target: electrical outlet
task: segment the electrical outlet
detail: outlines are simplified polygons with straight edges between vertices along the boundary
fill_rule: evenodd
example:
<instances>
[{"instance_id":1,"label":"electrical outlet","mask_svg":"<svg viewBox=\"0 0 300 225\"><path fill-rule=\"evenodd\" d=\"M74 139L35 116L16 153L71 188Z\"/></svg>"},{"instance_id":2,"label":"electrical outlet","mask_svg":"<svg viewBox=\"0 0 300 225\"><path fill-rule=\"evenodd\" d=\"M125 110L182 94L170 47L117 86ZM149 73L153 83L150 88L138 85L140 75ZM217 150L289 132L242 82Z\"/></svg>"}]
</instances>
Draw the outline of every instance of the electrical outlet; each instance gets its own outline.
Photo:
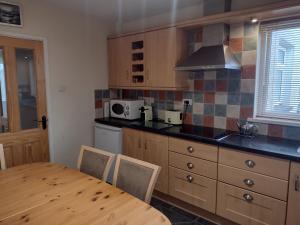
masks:
<instances>
[{"instance_id":1,"label":"electrical outlet","mask_svg":"<svg viewBox=\"0 0 300 225\"><path fill-rule=\"evenodd\" d=\"M183 99L182 103L183 103L184 106L186 101L187 103L188 101L188 105L192 106L192 99Z\"/></svg>"}]
</instances>

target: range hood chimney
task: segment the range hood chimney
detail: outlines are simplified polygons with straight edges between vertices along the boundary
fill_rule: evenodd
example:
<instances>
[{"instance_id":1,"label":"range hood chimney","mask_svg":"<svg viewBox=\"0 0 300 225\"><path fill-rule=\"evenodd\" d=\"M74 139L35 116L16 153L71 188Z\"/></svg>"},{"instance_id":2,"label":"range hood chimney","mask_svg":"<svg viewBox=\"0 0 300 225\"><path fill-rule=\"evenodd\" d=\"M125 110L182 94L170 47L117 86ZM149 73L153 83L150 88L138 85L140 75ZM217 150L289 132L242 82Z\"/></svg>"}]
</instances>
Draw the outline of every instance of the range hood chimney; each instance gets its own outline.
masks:
<instances>
[{"instance_id":1,"label":"range hood chimney","mask_svg":"<svg viewBox=\"0 0 300 225\"><path fill-rule=\"evenodd\" d=\"M208 25L203 27L202 34L203 32L202 43L202 47L188 57L177 65L175 69L181 71L194 71L205 70L228 69L234 69L236 70L242 68L230 50L228 46L229 33L230 29L228 24L220 23L218 24ZM228 8L228 4L225 4L226 8Z\"/></svg>"}]
</instances>

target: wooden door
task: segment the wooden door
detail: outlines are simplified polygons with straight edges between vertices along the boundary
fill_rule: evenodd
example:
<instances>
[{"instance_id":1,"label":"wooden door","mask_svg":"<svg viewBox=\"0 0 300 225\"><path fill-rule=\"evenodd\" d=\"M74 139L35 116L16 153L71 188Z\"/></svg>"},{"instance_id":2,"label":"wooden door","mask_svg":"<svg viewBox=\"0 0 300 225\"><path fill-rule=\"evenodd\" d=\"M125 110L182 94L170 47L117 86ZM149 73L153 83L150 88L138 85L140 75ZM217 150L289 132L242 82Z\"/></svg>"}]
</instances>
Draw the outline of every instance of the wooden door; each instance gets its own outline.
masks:
<instances>
[{"instance_id":1,"label":"wooden door","mask_svg":"<svg viewBox=\"0 0 300 225\"><path fill-rule=\"evenodd\" d=\"M144 155L143 160L150 163L160 166L161 166L161 170L158 178L157 181L155 189L159 191L164 193L168 193L168 137L145 132L143 132L144 140Z\"/></svg>"},{"instance_id":2,"label":"wooden door","mask_svg":"<svg viewBox=\"0 0 300 225\"><path fill-rule=\"evenodd\" d=\"M49 155L47 121L46 95L45 86L44 64L43 51L43 43L39 41L26 40L0 36L0 76L1 110L0 143L4 144L4 151L7 167L10 167L32 162L49 161Z\"/></svg>"},{"instance_id":3,"label":"wooden door","mask_svg":"<svg viewBox=\"0 0 300 225\"><path fill-rule=\"evenodd\" d=\"M288 200L287 219L286 225L296 225L300 223L300 173L300 163L291 162L291 166L290 175L289 193Z\"/></svg>"},{"instance_id":4,"label":"wooden door","mask_svg":"<svg viewBox=\"0 0 300 225\"><path fill-rule=\"evenodd\" d=\"M137 159L143 160L143 154L144 150L143 141L142 132L137 130L125 128L123 130L123 154Z\"/></svg>"}]
</instances>

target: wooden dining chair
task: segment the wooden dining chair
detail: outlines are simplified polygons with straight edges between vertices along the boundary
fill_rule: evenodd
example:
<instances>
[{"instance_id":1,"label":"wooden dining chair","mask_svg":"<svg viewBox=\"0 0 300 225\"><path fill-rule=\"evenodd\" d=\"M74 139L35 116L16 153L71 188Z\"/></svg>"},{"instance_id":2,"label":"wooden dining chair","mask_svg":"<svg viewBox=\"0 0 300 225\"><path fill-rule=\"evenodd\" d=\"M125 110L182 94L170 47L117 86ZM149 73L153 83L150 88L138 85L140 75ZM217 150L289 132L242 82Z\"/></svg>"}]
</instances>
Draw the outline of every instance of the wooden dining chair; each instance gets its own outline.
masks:
<instances>
[{"instance_id":1,"label":"wooden dining chair","mask_svg":"<svg viewBox=\"0 0 300 225\"><path fill-rule=\"evenodd\" d=\"M146 202L146 203L150 203L154 187L156 183L161 167L150 163L119 154L117 156L114 174L113 179L113 185L138 198Z\"/></svg>"},{"instance_id":2,"label":"wooden dining chair","mask_svg":"<svg viewBox=\"0 0 300 225\"><path fill-rule=\"evenodd\" d=\"M3 144L0 144L0 166L1 170L5 170L6 168L6 163L5 159L4 152Z\"/></svg>"},{"instance_id":3,"label":"wooden dining chair","mask_svg":"<svg viewBox=\"0 0 300 225\"><path fill-rule=\"evenodd\" d=\"M77 168L82 172L102 180L106 182L113 161L116 155L109 152L95 148L87 146L81 146L81 148L78 160Z\"/></svg>"}]
</instances>

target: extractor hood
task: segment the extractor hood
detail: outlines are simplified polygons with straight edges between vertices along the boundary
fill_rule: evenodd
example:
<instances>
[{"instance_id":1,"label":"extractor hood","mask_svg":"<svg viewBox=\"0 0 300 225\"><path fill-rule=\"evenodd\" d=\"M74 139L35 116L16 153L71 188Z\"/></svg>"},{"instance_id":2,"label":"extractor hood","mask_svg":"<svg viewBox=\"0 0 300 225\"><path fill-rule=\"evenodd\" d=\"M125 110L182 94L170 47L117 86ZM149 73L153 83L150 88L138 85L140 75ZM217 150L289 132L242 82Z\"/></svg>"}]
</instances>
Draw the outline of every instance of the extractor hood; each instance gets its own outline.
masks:
<instances>
[{"instance_id":1,"label":"extractor hood","mask_svg":"<svg viewBox=\"0 0 300 225\"><path fill-rule=\"evenodd\" d=\"M205 26L203 28L202 47L193 53L177 65L175 70L186 71L211 70L222 69L233 69L237 70L241 68L240 64L238 62L230 50L228 46L223 43L228 43L229 29L228 25L221 23L222 24L217 24Z\"/></svg>"}]
</instances>

